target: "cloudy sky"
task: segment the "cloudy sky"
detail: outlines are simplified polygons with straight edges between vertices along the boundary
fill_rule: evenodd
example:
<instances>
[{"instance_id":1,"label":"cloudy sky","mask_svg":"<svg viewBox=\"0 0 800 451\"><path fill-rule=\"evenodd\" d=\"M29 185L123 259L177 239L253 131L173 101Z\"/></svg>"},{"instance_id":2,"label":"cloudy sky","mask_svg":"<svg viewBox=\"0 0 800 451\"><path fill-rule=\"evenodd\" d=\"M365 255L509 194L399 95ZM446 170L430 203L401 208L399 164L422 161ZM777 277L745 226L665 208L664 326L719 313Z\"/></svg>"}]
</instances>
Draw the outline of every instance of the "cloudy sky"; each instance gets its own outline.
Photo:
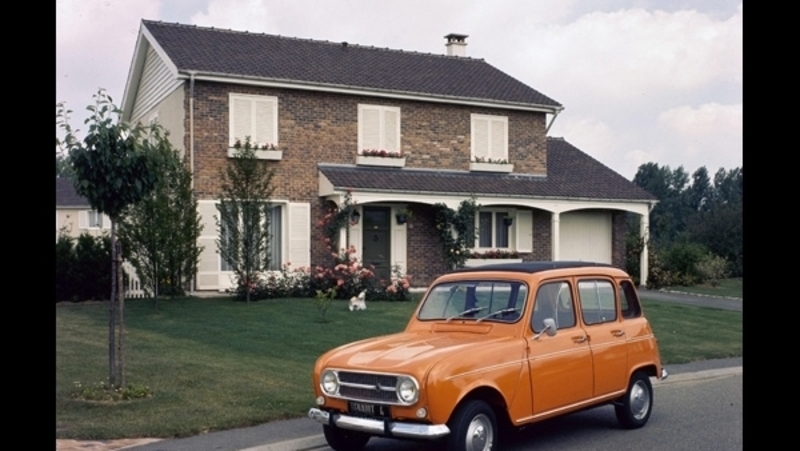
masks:
<instances>
[{"instance_id":1,"label":"cloudy sky","mask_svg":"<svg viewBox=\"0 0 800 451\"><path fill-rule=\"evenodd\" d=\"M468 34L466 55L484 60L566 106L548 134L562 137L631 180L642 163L653 162L675 168L682 165L690 174L703 165L711 172L742 166L742 87L743 7L739 0L274 0L57 0L56 102L64 101L74 111L72 125L83 129L84 109L100 86L120 104L141 18L288 36L443 54L445 33Z\"/></svg>"}]
</instances>

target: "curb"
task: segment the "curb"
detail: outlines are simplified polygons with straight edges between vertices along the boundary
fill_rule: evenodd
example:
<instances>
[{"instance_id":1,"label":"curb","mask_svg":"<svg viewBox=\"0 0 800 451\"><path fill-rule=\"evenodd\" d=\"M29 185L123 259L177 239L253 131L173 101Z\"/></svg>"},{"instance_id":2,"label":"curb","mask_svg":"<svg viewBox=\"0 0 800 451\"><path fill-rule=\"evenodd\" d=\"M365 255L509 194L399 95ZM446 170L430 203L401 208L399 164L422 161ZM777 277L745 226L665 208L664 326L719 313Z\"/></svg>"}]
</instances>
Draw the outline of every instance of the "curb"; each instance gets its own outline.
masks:
<instances>
[{"instance_id":1,"label":"curb","mask_svg":"<svg viewBox=\"0 0 800 451\"><path fill-rule=\"evenodd\" d=\"M670 385L671 384L689 381L709 379L740 374L743 374L743 366L738 366L736 367L732 367L692 372L693 373L684 373L673 375L669 375L665 381L655 379L654 386Z\"/></svg>"},{"instance_id":2,"label":"curb","mask_svg":"<svg viewBox=\"0 0 800 451\"><path fill-rule=\"evenodd\" d=\"M682 295L709 298L724 299L728 300L743 301L743 298L739 297L727 296L721 296L689 292L676 290L664 289L660 289L656 290L650 290L655 291L672 294L678 294Z\"/></svg>"},{"instance_id":3,"label":"curb","mask_svg":"<svg viewBox=\"0 0 800 451\"><path fill-rule=\"evenodd\" d=\"M240 451L307 451L327 446L327 443L322 434L317 435L270 444L248 448Z\"/></svg>"}]
</instances>

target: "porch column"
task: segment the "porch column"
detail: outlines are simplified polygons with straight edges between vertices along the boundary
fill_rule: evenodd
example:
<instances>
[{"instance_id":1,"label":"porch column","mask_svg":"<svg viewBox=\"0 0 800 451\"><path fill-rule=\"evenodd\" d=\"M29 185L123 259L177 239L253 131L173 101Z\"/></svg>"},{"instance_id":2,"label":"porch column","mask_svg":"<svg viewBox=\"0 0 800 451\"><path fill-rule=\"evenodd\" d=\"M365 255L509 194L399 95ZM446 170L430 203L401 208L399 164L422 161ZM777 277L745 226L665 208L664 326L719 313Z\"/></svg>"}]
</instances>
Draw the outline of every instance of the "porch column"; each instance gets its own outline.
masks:
<instances>
[{"instance_id":1,"label":"porch column","mask_svg":"<svg viewBox=\"0 0 800 451\"><path fill-rule=\"evenodd\" d=\"M640 286L644 288L647 284L648 272L648 254L649 232L649 214L641 215L640 226L640 236L643 241L643 245L640 257Z\"/></svg>"},{"instance_id":2,"label":"porch column","mask_svg":"<svg viewBox=\"0 0 800 451\"><path fill-rule=\"evenodd\" d=\"M560 259L560 250L559 246L560 240L560 213L556 212L553 212L551 218L551 247L552 251L551 255L551 259L555 261Z\"/></svg>"}]
</instances>

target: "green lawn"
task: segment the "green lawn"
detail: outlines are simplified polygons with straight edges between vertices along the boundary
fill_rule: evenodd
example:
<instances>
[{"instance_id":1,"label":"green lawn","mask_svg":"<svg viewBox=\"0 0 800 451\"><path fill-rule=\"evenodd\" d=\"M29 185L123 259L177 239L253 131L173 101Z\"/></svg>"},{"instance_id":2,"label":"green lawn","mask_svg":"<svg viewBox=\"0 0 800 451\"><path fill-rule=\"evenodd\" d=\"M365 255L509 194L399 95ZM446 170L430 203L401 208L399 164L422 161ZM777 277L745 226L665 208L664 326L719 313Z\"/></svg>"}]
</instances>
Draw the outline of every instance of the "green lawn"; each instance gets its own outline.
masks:
<instances>
[{"instance_id":1,"label":"green lawn","mask_svg":"<svg viewBox=\"0 0 800 451\"><path fill-rule=\"evenodd\" d=\"M149 300L126 300L126 346L128 383L147 385L154 394L151 398L116 403L78 400L69 397L76 384L96 384L107 379L107 303L56 304L56 438L104 439L130 437L174 437L258 424L279 419L303 416L313 402L311 373L314 361L324 351L350 341L402 330L417 303L372 302L367 310L353 313L348 311L346 302L336 300L327 314L329 322L319 323L319 313L311 299L286 299L256 302L249 305L226 298L161 300L157 311ZM741 355L741 313L644 301L644 307L658 337L665 363Z\"/></svg>"},{"instance_id":2,"label":"green lawn","mask_svg":"<svg viewBox=\"0 0 800 451\"><path fill-rule=\"evenodd\" d=\"M720 279L718 286L713 286L710 284L706 283L693 286L675 286L667 287L671 290L697 294L726 297L730 297L743 298L743 279L741 278Z\"/></svg>"}]
</instances>

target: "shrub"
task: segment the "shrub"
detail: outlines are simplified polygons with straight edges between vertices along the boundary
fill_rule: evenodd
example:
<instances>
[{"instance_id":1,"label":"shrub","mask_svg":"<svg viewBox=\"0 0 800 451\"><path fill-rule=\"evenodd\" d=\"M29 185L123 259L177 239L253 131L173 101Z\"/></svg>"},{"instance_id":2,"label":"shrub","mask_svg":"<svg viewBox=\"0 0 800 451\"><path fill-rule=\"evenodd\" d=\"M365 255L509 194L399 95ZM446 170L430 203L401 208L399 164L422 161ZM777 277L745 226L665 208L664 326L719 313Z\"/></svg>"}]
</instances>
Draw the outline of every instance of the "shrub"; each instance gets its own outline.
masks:
<instances>
[{"instance_id":1,"label":"shrub","mask_svg":"<svg viewBox=\"0 0 800 451\"><path fill-rule=\"evenodd\" d=\"M392 269L392 278L388 281L381 280L379 284L374 284L372 289L367 292L367 299L371 301L377 300L396 301L407 301L411 299L410 286L410 275L405 275L401 273L399 266L395 265Z\"/></svg>"},{"instance_id":2,"label":"shrub","mask_svg":"<svg viewBox=\"0 0 800 451\"><path fill-rule=\"evenodd\" d=\"M56 293L56 302L69 300L74 301L78 300L77 295L75 291L76 287L74 281L75 260L74 245L74 239L63 233L60 234L56 243L56 279L55 283Z\"/></svg>"},{"instance_id":3,"label":"shrub","mask_svg":"<svg viewBox=\"0 0 800 451\"><path fill-rule=\"evenodd\" d=\"M699 274L703 281L709 281L712 286L719 286L719 280L728 276L728 263L725 259L710 252L703 256L700 262L697 263L696 268L697 273Z\"/></svg>"},{"instance_id":4,"label":"shrub","mask_svg":"<svg viewBox=\"0 0 800 451\"><path fill-rule=\"evenodd\" d=\"M673 244L666 249L664 253L664 263L666 268L672 275L670 282L671 285L692 285L701 282L702 278L697 270L697 265L708 252L706 248L700 244L689 242L680 242Z\"/></svg>"}]
</instances>

